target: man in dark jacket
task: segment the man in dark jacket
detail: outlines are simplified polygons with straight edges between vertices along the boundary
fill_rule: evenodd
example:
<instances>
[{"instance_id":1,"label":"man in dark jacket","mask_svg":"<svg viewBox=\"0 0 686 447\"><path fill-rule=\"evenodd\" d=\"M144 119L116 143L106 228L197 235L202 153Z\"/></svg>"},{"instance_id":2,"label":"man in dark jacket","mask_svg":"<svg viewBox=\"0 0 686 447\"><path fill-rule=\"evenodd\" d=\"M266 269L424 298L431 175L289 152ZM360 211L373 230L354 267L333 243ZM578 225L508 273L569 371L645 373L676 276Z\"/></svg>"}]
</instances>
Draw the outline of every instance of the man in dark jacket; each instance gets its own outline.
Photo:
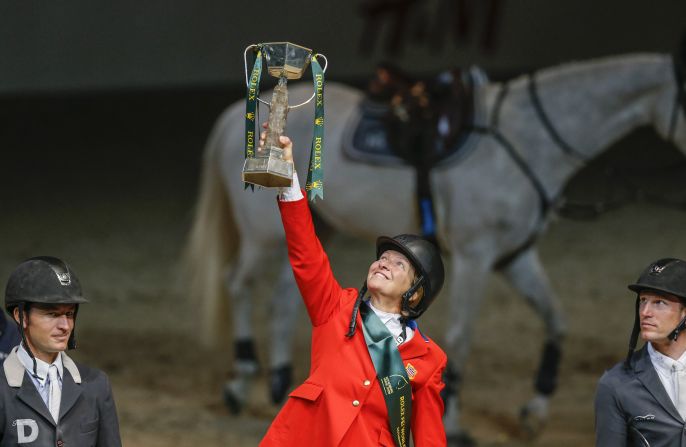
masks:
<instances>
[{"instance_id":1,"label":"man in dark jacket","mask_svg":"<svg viewBox=\"0 0 686 447\"><path fill-rule=\"evenodd\" d=\"M80 283L72 270L60 259L52 257L35 257L22 262L9 277L5 295L5 308L17 324L22 342L13 348L0 370L0 446L75 446L120 447L121 443L115 405L107 376L99 370L76 364L63 352L76 346L74 328L79 305L88 301L82 295Z\"/></svg>"},{"instance_id":2,"label":"man in dark jacket","mask_svg":"<svg viewBox=\"0 0 686 447\"><path fill-rule=\"evenodd\" d=\"M599 381L595 402L596 424L596 445L600 447L648 446L655 447L686 446L686 332L686 261L674 258L667 258L652 262L629 288L637 294L634 329L632 333L629 352L626 361L618 364L606 372ZM639 333L645 344L639 351L634 352Z\"/></svg>"}]
</instances>

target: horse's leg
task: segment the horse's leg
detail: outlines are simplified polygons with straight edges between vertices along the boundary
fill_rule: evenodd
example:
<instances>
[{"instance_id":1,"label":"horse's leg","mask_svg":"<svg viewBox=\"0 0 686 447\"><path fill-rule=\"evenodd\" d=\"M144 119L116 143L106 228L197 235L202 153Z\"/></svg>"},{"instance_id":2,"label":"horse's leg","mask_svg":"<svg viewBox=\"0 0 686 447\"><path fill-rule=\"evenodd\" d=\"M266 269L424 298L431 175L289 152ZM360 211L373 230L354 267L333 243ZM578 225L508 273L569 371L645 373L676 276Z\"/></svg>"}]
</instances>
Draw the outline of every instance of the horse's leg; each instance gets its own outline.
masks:
<instances>
[{"instance_id":1,"label":"horse's leg","mask_svg":"<svg viewBox=\"0 0 686 447\"><path fill-rule=\"evenodd\" d=\"M490 268L483 260L476 257L466 257L453 255L450 270L450 285L453 298L450 302L449 314L451 323L446 334L446 349L449 360L448 367L444 377L446 387L443 394L446 407L444 417L444 425L450 446L467 446L474 445L474 440L460 427L459 389L466 361L470 350L474 326L482 303L484 287Z\"/></svg>"},{"instance_id":2,"label":"horse's leg","mask_svg":"<svg viewBox=\"0 0 686 447\"><path fill-rule=\"evenodd\" d=\"M233 377L225 383L224 392L224 400L229 410L234 414L238 414L242 409L248 397L252 383L259 368L254 341L252 326L252 296L254 289L254 276L258 269L258 264L260 257L260 249L248 243L242 243L234 269L226 279L228 293L232 300L233 307L234 363Z\"/></svg>"},{"instance_id":3,"label":"horse's leg","mask_svg":"<svg viewBox=\"0 0 686 447\"><path fill-rule=\"evenodd\" d=\"M535 435L540 431L548 416L548 402L555 390L557 382L558 369L561 356L561 343L566 333L566 322L559 303L554 293L535 249L531 248L518 256L508 264L502 267L501 271L510 284L523 296L544 322L546 333L542 356L535 382L535 397L523 406L520 414L523 427L530 435Z\"/></svg>"},{"instance_id":4,"label":"horse's leg","mask_svg":"<svg viewBox=\"0 0 686 447\"><path fill-rule=\"evenodd\" d=\"M272 295L271 310L271 325L270 379L269 383L272 402L278 405L282 402L291 386L292 382L292 345L296 322L301 301L298 289L294 279L290 263L286 261L282 265L276 287Z\"/></svg>"}]
</instances>

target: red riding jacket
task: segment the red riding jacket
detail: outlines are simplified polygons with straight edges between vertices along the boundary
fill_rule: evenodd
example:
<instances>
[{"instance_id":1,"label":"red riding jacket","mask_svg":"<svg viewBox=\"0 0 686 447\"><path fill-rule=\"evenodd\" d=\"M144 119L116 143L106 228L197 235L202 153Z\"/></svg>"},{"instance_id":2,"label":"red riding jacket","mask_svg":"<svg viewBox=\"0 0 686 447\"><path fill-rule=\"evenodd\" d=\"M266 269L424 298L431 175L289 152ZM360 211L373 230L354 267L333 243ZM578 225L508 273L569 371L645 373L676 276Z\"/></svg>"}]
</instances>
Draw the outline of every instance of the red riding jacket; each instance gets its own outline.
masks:
<instances>
[{"instance_id":1,"label":"red riding jacket","mask_svg":"<svg viewBox=\"0 0 686 447\"><path fill-rule=\"evenodd\" d=\"M390 431L386 406L364 338L361 317L357 317L358 328L353 338L346 337L353 307L358 291L353 288L343 289L334 278L328 259L315 233L306 198L293 202L278 202L284 224L290 262L312 324L311 367L309 377L290 394L289 398L271 425L259 446L349 446L353 447L376 446L395 446ZM399 350L412 385L412 410L411 429L415 447L446 446L446 438L442 422L444 407L439 394L443 387L442 374L448 360L440 347L417 331L411 340L400 345Z\"/></svg>"}]
</instances>

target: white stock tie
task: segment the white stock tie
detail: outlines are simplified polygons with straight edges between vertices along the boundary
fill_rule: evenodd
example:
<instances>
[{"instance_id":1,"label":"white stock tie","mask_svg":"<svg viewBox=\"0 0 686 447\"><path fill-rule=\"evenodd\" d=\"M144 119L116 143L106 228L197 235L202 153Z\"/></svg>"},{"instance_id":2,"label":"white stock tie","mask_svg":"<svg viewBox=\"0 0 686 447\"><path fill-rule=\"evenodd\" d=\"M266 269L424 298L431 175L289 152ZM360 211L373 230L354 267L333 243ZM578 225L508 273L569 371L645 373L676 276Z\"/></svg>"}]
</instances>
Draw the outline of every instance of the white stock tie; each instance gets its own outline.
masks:
<instances>
[{"instance_id":1,"label":"white stock tie","mask_svg":"<svg viewBox=\"0 0 686 447\"><path fill-rule=\"evenodd\" d=\"M58 375L57 366L51 364L48 371L49 383L49 394L48 407L51 414L56 423L58 422L61 397L61 390Z\"/></svg>"}]
</instances>

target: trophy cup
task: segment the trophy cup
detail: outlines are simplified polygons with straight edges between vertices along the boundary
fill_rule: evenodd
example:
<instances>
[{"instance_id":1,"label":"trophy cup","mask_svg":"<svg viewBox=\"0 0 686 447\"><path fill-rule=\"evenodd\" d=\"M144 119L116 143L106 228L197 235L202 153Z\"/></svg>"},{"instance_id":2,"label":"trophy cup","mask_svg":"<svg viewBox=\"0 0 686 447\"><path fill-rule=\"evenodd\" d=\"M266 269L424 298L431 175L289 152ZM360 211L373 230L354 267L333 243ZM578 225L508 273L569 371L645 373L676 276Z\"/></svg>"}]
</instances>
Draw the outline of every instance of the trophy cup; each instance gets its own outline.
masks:
<instances>
[{"instance_id":1,"label":"trophy cup","mask_svg":"<svg viewBox=\"0 0 686 447\"><path fill-rule=\"evenodd\" d=\"M323 110L323 96L324 74L327 63L323 70L316 59L321 56L326 63L325 55L317 54L313 55L310 49L287 42L276 42L250 45L245 49L244 56L247 89L245 162L242 172L242 180L247 184L269 187L286 187L292 185L293 164L283 160L283 152L279 144L279 137L284 133L288 111L306 104L316 97L314 132L307 183L306 188L312 200L316 196L322 197L322 173L323 127L324 123ZM289 107L288 102L287 80L300 79L311 62L312 67L314 91L311 97L300 104ZM262 68L262 57L266 63L268 73L279 80L273 91L271 102L266 102L259 98L259 85ZM261 102L269 107L268 127L263 148L256 147L256 126L258 109L257 101ZM252 50L256 53L253 70L248 78L247 52Z\"/></svg>"}]
</instances>

